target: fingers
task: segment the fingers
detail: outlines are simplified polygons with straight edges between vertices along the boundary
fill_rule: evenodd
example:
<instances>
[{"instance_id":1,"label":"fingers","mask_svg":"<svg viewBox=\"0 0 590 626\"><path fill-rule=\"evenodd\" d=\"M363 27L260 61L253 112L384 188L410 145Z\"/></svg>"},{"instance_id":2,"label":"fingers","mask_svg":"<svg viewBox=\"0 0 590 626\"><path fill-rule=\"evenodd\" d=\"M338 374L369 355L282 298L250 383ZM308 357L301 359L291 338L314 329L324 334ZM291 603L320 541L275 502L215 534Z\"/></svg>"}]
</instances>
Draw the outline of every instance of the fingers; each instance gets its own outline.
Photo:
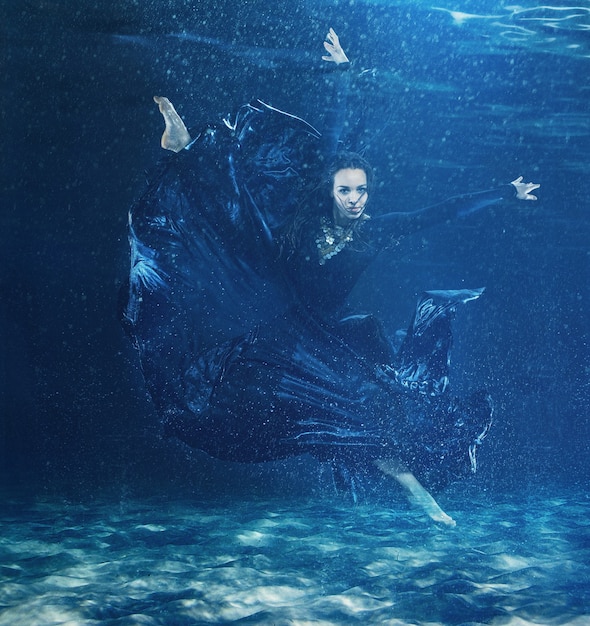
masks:
<instances>
[{"instance_id":1,"label":"fingers","mask_svg":"<svg viewBox=\"0 0 590 626\"><path fill-rule=\"evenodd\" d=\"M540 188L540 184L530 182L526 183L523 183L523 177L521 176L514 180L510 183L515 187L520 195L525 196L536 189Z\"/></svg>"},{"instance_id":2,"label":"fingers","mask_svg":"<svg viewBox=\"0 0 590 626\"><path fill-rule=\"evenodd\" d=\"M347 63L349 61L345 53L340 44L338 36L332 28L330 28L323 45L329 56L322 57L323 60L333 62L337 64Z\"/></svg>"},{"instance_id":3,"label":"fingers","mask_svg":"<svg viewBox=\"0 0 590 626\"><path fill-rule=\"evenodd\" d=\"M540 184L532 183L533 182L524 183L522 182L523 178L522 176L518 177L518 178L511 182L511 184L516 185L521 185L527 188L528 191L531 191L540 187L541 186Z\"/></svg>"},{"instance_id":4,"label":"fingers","mask_svg":"<svg viewBox=\"0 0 590 626\"><path fill-rule=\"evenodd\" d=\"M323 42L324 47L328 54L328 55L321 57L325 61L329 61L336 62L336 58L335 57L338 51L337 50L336 46L335 46L330 43L326 41Z\"/></svg>"},{"instance_id":5,"label":"fingers","mask_svg":"<svg viewBox=\"0 0 590 626\"><path fill-rule=\"evenodd\" d=\"M527 183L520 183L525 186L523 192L527 200L528 199L533 200L537 200L536 196L531 194L531 192L539 188L541 184Z\"/></svg>"},{"instance_id":6,"label":"fingers","mask_svg":"<svg viewBox=\"0 0 590 626\"><path fill-rule=\"evenodd\" d=\"M335 47L339 47L339 38L335 31L331 28L330 28L328 33L326 36L327 41Z\"/></svg>"}]
</instances>

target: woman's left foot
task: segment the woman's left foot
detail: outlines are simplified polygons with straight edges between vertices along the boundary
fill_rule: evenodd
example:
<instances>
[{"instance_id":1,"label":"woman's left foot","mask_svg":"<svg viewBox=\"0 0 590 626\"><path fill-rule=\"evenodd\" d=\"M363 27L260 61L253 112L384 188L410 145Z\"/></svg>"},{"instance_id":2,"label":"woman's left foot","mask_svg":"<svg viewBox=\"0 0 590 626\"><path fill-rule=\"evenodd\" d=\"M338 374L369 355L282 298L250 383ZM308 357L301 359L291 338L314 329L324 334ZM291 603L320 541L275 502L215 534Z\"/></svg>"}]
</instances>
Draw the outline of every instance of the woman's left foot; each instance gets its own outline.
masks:
<instances>
[{"instance_id":1,"label":"woman's left foot","mask_svg":"<svg viewBox=\"0 0 590 626\"><path fill-rule=\"evenodd\" d=\"M190 135L184 123L176 111L173 105L166 97L154 96L154 100L158 105L160 111L163 115L166 127L161 140L161 147L167 150L178 152L185 148L191 141Z\"/></svg>"}]
</instances>

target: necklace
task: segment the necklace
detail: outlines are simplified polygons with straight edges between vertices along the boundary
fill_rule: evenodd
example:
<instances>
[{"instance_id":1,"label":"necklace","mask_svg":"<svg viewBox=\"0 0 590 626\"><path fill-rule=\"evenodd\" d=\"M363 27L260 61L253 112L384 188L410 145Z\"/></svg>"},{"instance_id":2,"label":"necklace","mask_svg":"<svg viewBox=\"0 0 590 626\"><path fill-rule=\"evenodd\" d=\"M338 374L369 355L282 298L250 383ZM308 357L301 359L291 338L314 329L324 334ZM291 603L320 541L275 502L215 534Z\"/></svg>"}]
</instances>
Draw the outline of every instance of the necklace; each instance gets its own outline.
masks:
<instances>
[{"instance_id":1,"label":"necklace","mask_svg":"<svg viewBox=\"0 0 590 626\"><path fill-rule=\"evenodd\" d=\"M321 228L321 232L316 239L316 243L319 256L319 264L324 265L326 261L340 252L347 244L353 240L354 224L346 228L338 225L331 226L326 217L322 217L320 222Z\"/></svg>"}]
</instances>

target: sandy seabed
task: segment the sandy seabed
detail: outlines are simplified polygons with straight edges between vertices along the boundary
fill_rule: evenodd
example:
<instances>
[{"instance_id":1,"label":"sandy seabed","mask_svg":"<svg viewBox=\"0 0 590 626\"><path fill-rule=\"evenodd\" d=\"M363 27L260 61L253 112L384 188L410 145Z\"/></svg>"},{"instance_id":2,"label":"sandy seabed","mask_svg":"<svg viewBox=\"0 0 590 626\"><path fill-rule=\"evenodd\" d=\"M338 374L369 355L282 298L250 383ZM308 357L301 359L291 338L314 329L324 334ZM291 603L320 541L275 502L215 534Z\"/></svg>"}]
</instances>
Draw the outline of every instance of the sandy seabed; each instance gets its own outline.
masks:
<instances>
[{"instance_id":1,"label":"sandy seabed","mask_svg":"<svg viewBox=\"0 0 590 626\"><path fill-rule=\"evenodd\" d=\"M154 499L73 503L55 497L25 501L6 497L0 511L0 626L115 624L128 625L249 624L281 624L494 625L564 624L583 626L590 624L590 526L587 521L590 496L578 490L567 493L474 494L444 493L441 502L459 523L455 529L437 528L417 512L400 506L397 511L374 504L350 506L337 499L225 499L221 501Z\"/></svg>"}]
</instances>

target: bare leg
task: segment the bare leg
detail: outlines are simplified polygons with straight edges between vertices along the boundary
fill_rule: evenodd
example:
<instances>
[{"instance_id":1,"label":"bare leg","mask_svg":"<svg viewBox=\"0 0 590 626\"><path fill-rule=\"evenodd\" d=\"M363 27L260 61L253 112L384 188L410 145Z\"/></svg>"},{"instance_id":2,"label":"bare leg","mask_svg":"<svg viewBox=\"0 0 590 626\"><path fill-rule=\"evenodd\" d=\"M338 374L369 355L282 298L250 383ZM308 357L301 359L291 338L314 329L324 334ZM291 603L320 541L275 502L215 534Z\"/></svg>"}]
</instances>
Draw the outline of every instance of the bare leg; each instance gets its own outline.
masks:
<instances>
[{"instance_id":1,"label":"bare leg","mask_svg":"<svg viewBox=\"0 0 590 626\"><path fill-rule=\"evenodd\" d=\"M180 151L190 143L191 139L190 135L184 123L176 111L172 103L166 97L154 96L154 101L159 105L159 109L164 118L165 124L165 130L162 136L161 143L162 148L176 152Z\"/></svg>"},{"instance_id":2,"label":"bare leg","mask_svg":"<svg viewBox=\"0 0 590 626\"><path fill-rule=\"evenodd\" d=\"M442 510L431 494L423 487L413 474L396 461L392 459L380 459L374 462L378 468L385 474L395 479L408 493L408 497L411 502L420 508L433 520L451 527L455 526L456 522Z\"/></svg>"}]
</instances>

